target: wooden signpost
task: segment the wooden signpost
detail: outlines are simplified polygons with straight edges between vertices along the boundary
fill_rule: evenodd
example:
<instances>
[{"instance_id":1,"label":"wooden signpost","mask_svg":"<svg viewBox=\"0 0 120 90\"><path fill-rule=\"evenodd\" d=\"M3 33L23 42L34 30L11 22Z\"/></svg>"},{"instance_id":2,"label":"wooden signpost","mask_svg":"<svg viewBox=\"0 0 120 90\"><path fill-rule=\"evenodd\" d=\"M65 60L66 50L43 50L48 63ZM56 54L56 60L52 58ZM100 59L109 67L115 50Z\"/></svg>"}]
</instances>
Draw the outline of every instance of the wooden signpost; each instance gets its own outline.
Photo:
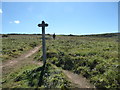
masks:
<instances>
[{"instance_id":1,"label":"wooden signpost","mask_svg":"<svg viewBox=\"0 0 120 90\"><path fill-rule=\"evenodd\" d=\"M45 27L47 27L49 25L47 24L43 21L42 20L42 24L38 24L38 27L42 27L42 45L43 57L43 61L44 65L43 63L44 66L46 62L46 48L45 44L46 46L45 41Z\"/></svg>"}]
</instances>

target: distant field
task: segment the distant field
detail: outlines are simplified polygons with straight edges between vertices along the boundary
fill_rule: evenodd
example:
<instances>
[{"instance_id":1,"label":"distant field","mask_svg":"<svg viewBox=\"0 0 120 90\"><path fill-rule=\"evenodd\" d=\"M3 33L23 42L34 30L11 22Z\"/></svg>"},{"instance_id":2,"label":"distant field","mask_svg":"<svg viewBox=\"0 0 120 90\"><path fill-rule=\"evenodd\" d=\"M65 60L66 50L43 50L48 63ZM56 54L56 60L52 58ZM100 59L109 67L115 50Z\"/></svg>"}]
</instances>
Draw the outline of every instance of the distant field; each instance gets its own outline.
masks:
<instances>
[{"instance_id":1,"label":"distant field","mask_svg":"<svg viewBox=\"0 0 120 90\"><path fill-rule=\"evenodd\" d=\"M53 40L50 35L47 35L46 41L47 51L47 62L52 63L52 64L48 64L48 68L46 72L47 73L55 73L53 69L51 72L50 68L54 68L50 65L54 64L58 67L62 67L60 68L71 71L78 74L82 74L85 77L90 80L90 82L94 84L97 88L107 88L112 90L112 88L117 88L119 87L120 79L119 80L120 75L118 72L119 67L118 48L118 42L119 42L118 38L118 34L111 34L107 35L102 35L96 36L98 35L84 36L75 36L71 35L67 36L61 35L56 36L56 40ZM3 60L6 60L18 57L20 55L26 51L31 49L38 45L42 45L41 42L41 36L39 35L8 35L8 37L3 37L2 40L2 56ZM19 87L22 87L22 82L23 84L25 80L25 83L29 82L29 80L23 78L29 78L29 74L32 73L32 75L34 74L32 70L34 70L35 66L34 67L34 68L29 71L22 70L23 74L19 73L21 74L14 76L17 78L21 78L20 82L21 86ZM60 74L61 75L56 75L57 79L51 77L53 81L51 82L55 82L54 87L64 87L60 85L66 85L61 83L64 81L59 81L57 80L61 77L65 78L64 75ZM38 53L34 55L34 60L41 61L42 59L42 48ZM43 88L48 87L52 87L48 78L46 77L44 80ZM32 86L36 87L35 86L36 81L33 81L34 85ZM69 84L66 80L66 84L69 86ZM58 73L60 73L60 71L56 71L57 74ZM36 70L36 74L38 75L39 74ZM30 86L26 86L24 87L28 87ZM38 68L38 66L35 67ZM36 78L38 78L37 75Z\"/></svg>"},{"instance_id":2,"label":"distant field","mask_svg":"<svg viewBox=\"0 0 120 90\"><path fill-rule=\"evenodd\" d=\"M7 36L3 35L2 40L2 53L1 57L3 58L3 61L9 59L15 58L20 55L24 52L31 49L32 48L33 48L38 45L40 45L41 41L40 37L42 36L38 35L40 36L36 35L5 35Z\"/></svg>"}]
</instances>

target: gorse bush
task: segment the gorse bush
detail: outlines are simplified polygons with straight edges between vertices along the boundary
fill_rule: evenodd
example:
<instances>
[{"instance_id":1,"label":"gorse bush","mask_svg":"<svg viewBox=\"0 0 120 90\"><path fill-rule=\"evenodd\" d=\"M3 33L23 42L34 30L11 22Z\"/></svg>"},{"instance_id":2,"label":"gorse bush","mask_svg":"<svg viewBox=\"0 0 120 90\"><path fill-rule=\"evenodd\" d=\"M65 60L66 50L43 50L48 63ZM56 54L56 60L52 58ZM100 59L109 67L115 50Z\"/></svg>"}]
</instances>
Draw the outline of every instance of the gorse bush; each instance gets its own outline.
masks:
<instances>
[{"instance_id":1,"label":"gorse bush","mask_svg":"<svg viewBox=\"0 0 120 90\"><path fill-rule=\"evenodd\" d=\"M120 78L120 73L118 72L119 68L118 47L118 38L116 37L91 37L86 37L66 36L57 36L57 39L55 40L50 39L50 37L47 37L46 42L47 48L47 61L48 63L45 68L44 74L44 76L42 71L43 69L42 67L38 67L27 70L25 70L16 75L16 74L10 77L15 77L14 82L11 82L15 85L12 87L25 87L30 88L28 87L51 88L59 88L66 89L66 87L70 87L70 83L66 80L64 75L61 70L54 67L54 65L63 69L72 71L73 72L78 74L82 74L85 77L90 80L90 82L94 84L97 88L103 88L111 90L115 90L119 88L120 81L119 76ZM40 36L32 35L18 35L8 35L8 37L3 37L2 44L2 54L0 57L2 57L4 61L5 60L13 58L15 58L19 55L28 50L33 48L41 43L41 41ZM34 60L42 60L42 49L40 49L38 53L34 56Z\"/></svg>"},{"instance_id":2,"label":"gorse bush","mask_svg":"<svg viewBox=\"0 0 120 90\"><path fill-rule=\"evenodd\" d=\"M120 83L118 76L120 76L120 75L118 72L118 65L119 67L118 60L118 42L115 40L118 38L114 37L107 38L101 37L103 38L97 37L82 37L58 36L58 39L56 40L52 40L46 41L47 43L47 61L52 63L59 67L61 67L66 70L70 70L74 72L74 73L81 74L85 77L89 79L96 87L101 88L111 89L119 88L119 81Z\"/></svg>"},{"instance_id":3,"label":"gorse bush","mask_svg":"<svg viewBox=\"0 0 120 90\"><path fill-rule=\"evenodd\" d=\"M17 76L14 80L14 82L18 83L20 82L24 83L23 82L27 84L26 86L30 87L39 88L59 88L68 87L66 88L70 87L70 82L66 80L64 75L60 69L55 68L49 63L47 63L45 67L46 68L40 67L38 67L34 69L28 70L26 70L22 73ZM20 85L16 86L16 87L20 87L18 86ZM44 73L43 71L44 69Z\"/></svg>"}]
</instances>

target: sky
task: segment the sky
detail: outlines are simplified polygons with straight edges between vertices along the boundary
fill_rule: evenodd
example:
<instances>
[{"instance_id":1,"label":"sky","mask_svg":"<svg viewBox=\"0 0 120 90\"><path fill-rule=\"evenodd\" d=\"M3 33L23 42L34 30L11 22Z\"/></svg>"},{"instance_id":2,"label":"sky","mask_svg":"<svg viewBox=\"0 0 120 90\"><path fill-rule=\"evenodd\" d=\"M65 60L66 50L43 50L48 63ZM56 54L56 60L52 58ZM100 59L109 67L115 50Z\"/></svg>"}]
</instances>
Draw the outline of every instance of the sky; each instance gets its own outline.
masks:
<instances>
[{"instance_id":1,"label":"sky","mask_svg":"<svg viewBox=\"0 0 120 90\"><path fill-rule=\"evenodd\" d=\"M48 24L48 27L45 28L46 34L54 34L52 33L61 34L75 34L77 35L92 34L111 33L118 32L118 3L116 2L2 2L2 8L0 8L0 13L2 16L2 33L24 33L29 34L42 33L41 28L36 25L40 24L43 20Z\"/></svg>"}]
</instances>

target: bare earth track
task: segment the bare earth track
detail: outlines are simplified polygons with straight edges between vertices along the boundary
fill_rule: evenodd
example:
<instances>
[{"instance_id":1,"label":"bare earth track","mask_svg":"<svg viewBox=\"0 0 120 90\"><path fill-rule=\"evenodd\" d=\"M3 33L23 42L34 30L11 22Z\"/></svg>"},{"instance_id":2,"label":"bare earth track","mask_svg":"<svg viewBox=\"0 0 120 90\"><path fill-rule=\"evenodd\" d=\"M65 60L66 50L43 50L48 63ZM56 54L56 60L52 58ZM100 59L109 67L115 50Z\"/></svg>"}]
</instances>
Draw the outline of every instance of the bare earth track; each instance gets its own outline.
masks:
<instances>
[{"instance_id":1,"label":"bare earth track","mask_svg":"<svg viewBox=\"0 0 120 90\"><path fill-rule=\"evenodd\" d=\"M33 60L29 60L29 57L36 53L37 52L38 52L41 47L42 46L38 46L33 49L24 54L23 54L19 57L15 59L6 61L6 62L2 64L2 66L0 66L0 69L2 67L2 70L8 73L10 73L13 69L17 67L17 64L18 66L20 62L21 64L19 65L21 65L25 62L26 63L25 59L26 61L27 59L27 63L32 63L37 64L41 66L44 64L42 62L38 62ZM78 75L66 70L62 70L63 72L66 76L68 80L72 82L72 83L76 85L76 87L81 88L95 88L95 86L89 83L89 81L87 79L80 75Z\"/></svg>"},{"instance_id":2,"label":"bare earth track","mask_svg":"<svg viewBox=\"0 0 120 90\"><path fill-rule=\"evenodd\" d=\"M13 66L20 62L22 61L20 60L24 60L35 53L39 50L41 46L38 46L33 49L24 54L17 58L12 60L8 60L8 62L3 63L2 67L11 66Z\"/></svg>"},{"instance_id":3,"label":"bare earth track","mask_svg":"<svg viewBox=\"0 0 120 90\"><path fill-rule=\"evenodd\" d=\"M69 81L70 81L75 84L76 84L77 87L82 88L95 88L95 86L89 83L89 81L81 75L75 74L69 71L65 70L63 70L63 73L68 77Z\"/></svg>"}]
</instances>

